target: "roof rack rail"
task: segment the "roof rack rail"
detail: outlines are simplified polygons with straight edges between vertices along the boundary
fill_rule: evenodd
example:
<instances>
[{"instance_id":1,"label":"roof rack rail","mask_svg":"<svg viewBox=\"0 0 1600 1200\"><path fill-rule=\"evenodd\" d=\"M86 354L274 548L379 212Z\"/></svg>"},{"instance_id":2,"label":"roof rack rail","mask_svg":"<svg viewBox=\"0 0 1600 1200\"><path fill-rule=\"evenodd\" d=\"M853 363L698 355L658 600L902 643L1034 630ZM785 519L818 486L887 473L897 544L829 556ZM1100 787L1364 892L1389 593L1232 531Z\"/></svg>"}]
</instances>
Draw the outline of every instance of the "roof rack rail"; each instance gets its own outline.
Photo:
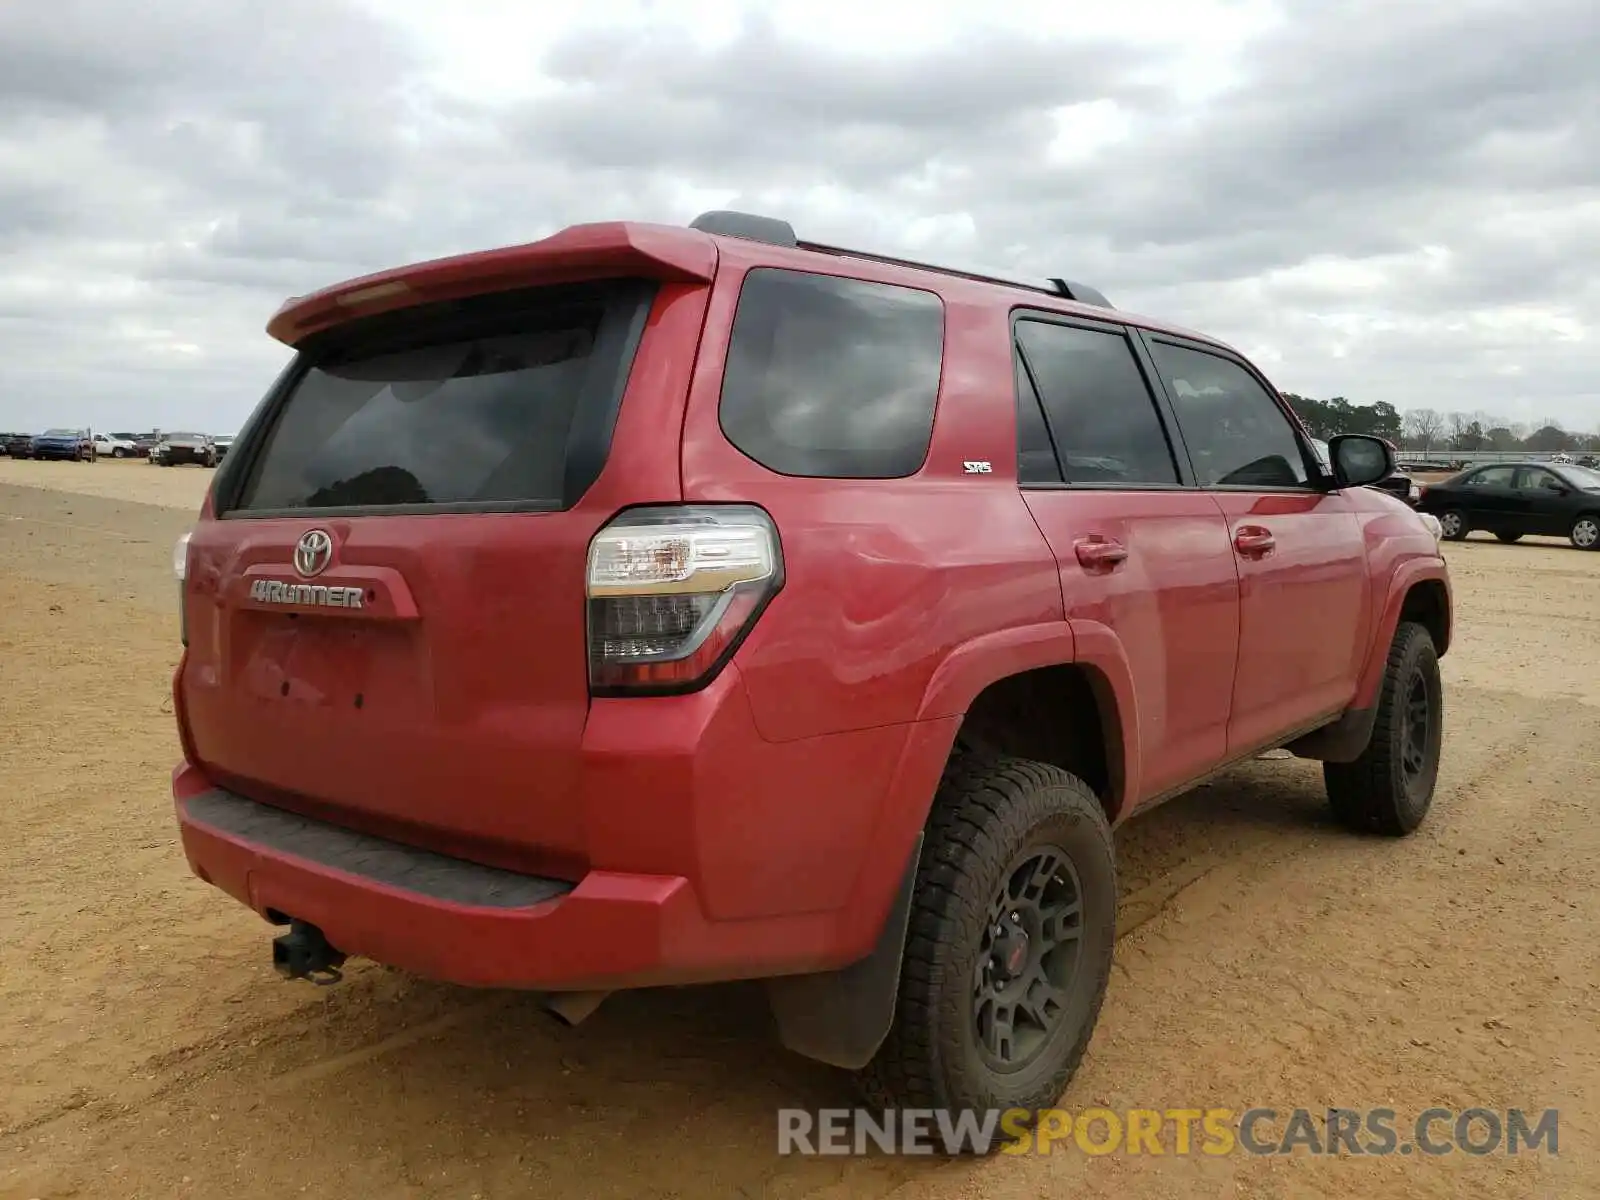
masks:
<instances>
[{"instance_id":1,"label":"roof rack rail","mask_svg":"<svg viewBox=\"0 0 1600 1200\"><path fill-rule=\"evenodd\" d=\"M1109 309L1114 307L1099 289L1060 277L1028 278L1004 272L947 266L798 239L791 223L777 218L732 211L720 210L703 213L690 223L690 228L715 235L739 237L780 246L922 270L983 282L1027 289L1063 298L1071 301Z\"/></svg>"}]
</instances>

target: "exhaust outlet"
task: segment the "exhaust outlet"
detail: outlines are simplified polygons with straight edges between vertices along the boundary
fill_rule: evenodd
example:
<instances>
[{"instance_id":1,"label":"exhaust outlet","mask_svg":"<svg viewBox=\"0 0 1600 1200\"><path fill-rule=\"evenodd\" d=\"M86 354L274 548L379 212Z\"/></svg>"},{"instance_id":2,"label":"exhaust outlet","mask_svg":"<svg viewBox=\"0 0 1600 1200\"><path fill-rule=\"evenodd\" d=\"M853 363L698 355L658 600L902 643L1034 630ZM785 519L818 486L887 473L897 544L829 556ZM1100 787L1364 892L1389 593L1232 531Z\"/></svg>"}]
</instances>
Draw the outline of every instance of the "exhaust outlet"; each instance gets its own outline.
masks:
<instances>
[{"instance_id":1,"label":"exhaust outlet","mask_svg":"<svg viewBox=\"0 0 1600 1200\"><path fill-rule=\"evenodd\" d=\"M543 998L543 1007L569 1027L576 1026L591 1015L611 993L607 991L550 992Z\"/></svg>"},{"instance_id":2,"label":"exhaust outlet","mask_svg":"<svg viewBox=\"0 0 1600 1200\"><path fill-rule=\"evenodd\" d=\"M330 944L319 928L307 922L292 920L290 932L273 939L272 956L275 970L287 980L307 979L320 986L333 985L342 979L341 968L348 956Z\"/></svg>"}]
</instances>

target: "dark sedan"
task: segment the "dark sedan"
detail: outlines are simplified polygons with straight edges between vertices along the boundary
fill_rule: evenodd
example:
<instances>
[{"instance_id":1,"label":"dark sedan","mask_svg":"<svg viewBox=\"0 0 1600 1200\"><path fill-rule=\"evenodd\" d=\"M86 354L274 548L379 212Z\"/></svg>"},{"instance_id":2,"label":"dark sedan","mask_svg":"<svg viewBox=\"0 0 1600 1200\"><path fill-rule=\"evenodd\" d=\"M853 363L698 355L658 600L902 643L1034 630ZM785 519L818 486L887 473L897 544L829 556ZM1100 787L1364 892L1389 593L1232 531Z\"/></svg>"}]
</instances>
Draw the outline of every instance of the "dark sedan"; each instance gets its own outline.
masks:
<instances>
[{"instance_id":1,"label":"dark sedan","mask_svg":"<svg viewBox=\"0 0 1600 1200\"><path fill-rule=\"evenodd\" d=\"M33 439L33 435L22 433L7 433L0 436L0 452L10 457L18 459L26 459L30 457Z\"/></svg>"},{"instance_id":2,"label":"dark sedan","mask_svg":"<svg viewBox=\"0 0 1600 1200\"><path fill-rule=\"evenodd\" d=\"M30 458L45 460L49 459L88 462L95 462L96 454L91 435L87 431L67 429L50 429L34 438L30 450Z\"/></svg>"},{"instance_id":3,"label":"dark sedan","mask_svg":"<svg viewBox=\"0 0 1600 1200\"><path fill-rule=\"evenodd\" d=\"M1459 540L1476 530L1491 533L1503 542L1514 542L1526 535L1565 536L1579 549L1600 550L1600 472L1571 464L1513 462L1477 466L1442 482L1422 487L1417 508L1438 518L1445 539Z\"/></svg>"},{"instance_id":4,"label":"dark sedan","mask_svg":"<svg viewBox=\"0 0 1600 1200\"><path fill-rule=\"evenodd\" d=\"M151 461L162 466L173 466L185 463L193 463L208 467L215 467L218 462L218 456L211 438L206 434L183 432L164 434L151 453Z\"/></svg>"}]
</instances>

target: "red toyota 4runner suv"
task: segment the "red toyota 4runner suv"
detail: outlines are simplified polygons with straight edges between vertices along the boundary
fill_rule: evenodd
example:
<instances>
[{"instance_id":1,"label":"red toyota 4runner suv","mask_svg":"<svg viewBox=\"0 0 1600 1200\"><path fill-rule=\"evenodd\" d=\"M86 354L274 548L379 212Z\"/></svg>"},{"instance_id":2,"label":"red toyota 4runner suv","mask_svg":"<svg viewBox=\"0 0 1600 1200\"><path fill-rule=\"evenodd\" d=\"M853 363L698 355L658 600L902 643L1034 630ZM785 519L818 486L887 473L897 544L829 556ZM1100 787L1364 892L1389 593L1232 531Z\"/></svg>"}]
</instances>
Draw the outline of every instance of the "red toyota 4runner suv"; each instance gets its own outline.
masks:
<instances>
[{"instance_id":1,"label":"red toyota 4runner suv","mask_svg":"<svg viewBox=\"0 0 1600 1200\"><path fill-rule=\"evenodd\" d=\"M1395 467L1388 443L1364 435L1331 439L1327 468L1279 395L1248 361L1213 339L1114 310L1097 291L1059 279L1029 284L799 241L786 221L714 212L685 228L625 223L574 226L537 243L390 270L287 302L267 328L298 354L249 419L177 553L184 651L173 685L184 759L172 776L177 817L191 870L281 927L273 955L283 975L331 981L350 954L459 984L530 989L574 1022L612 989L763 978L784 1044L858 1073L868 1096L890 1106L1039 1108L1057 1102L1092 1037L1117 929L1113 827L1226 766L1278 746L1322 762L1333 811L1352 828L1405 835L1430 808L1439 758L1452 592L1434 526L1370 484Z\"/></svg>"}]
</instances>

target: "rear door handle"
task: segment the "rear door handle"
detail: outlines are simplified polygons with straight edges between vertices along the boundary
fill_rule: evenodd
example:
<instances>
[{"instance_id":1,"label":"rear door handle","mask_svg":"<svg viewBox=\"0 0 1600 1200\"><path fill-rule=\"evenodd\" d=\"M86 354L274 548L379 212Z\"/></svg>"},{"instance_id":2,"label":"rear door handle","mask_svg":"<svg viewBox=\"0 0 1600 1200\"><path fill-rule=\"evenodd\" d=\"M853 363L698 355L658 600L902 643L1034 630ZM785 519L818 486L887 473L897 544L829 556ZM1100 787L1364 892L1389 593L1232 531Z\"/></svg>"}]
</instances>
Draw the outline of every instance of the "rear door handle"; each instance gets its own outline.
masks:
<instances>
[{"instance_id":1,"label":"rear door handle","mask_svg":"<svg viewBox=\"0 0 1600 1200\"><path fill-rule=\"evenodd\" d=\"M1243 556L1255 558L1263 557L1271 553L1275 547L1275 539L1271 531L1263 527L1254 525L1245 525L1238 528L1235 534L1234 543L1236 550Z\"/></svg>"},{"instance_id":2,"label":"rear door handle","mask_svg":"<svg viewBox=\"0 0 1600 1200\"><path fill-rule=\"evenodd\" d=\"M1087 569L1110 570L1127 560L1129 553L1127 547L1118 541L1098 536L1079 538L1073 545L1077 559L1081 566Z\"/></svg>"}]
</instances>

